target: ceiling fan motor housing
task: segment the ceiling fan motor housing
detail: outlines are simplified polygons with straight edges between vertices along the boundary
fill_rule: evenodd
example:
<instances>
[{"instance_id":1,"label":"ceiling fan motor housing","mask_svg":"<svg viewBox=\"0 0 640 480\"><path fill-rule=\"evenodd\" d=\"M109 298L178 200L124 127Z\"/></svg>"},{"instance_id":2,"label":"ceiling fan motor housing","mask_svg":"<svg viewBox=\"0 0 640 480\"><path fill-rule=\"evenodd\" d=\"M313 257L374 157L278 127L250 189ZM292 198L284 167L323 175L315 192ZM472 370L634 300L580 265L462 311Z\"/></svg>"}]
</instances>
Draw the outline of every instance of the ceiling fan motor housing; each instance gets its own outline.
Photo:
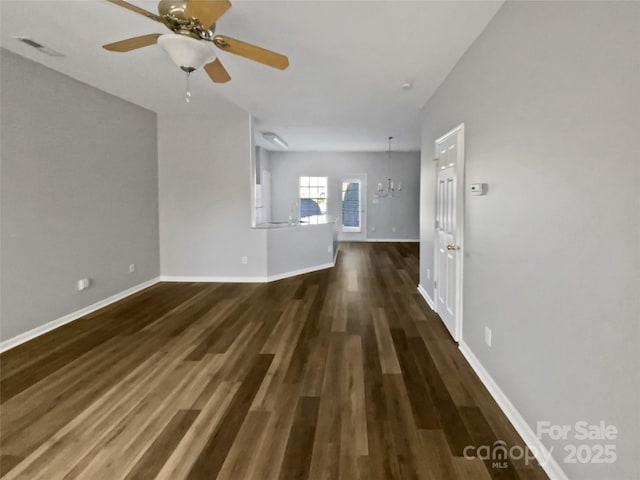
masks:
<instances>
[{"instance_id":1,"label":"ceiling fan motor housing","mask_svg":"<svg viewBox=\"0 0 640 480\"><path fill-rule=\"evenodd\" d=\"M216 54L215 49L212 43L199 41L189 36L178 34L167 34L159 36L157 43L168 55L177 66L185 71L191 71L199 69L216 59Z\"/></svg>"},{"instance_id":2,"label":"ceiling fan motor housing","mask_svg":"<svg viewBox=\"0 0 640 480\"><path fill-rule=\"evenodd\" d=\"M191 36L197 39L212 40L215 29L215 22L210 25L203 24L198 18L190 16L187 9L189 0L160 0L158 7L158 11L160 16L160 20L171 30L175 33L180 33Z\"/></svg>"}]
</instances>

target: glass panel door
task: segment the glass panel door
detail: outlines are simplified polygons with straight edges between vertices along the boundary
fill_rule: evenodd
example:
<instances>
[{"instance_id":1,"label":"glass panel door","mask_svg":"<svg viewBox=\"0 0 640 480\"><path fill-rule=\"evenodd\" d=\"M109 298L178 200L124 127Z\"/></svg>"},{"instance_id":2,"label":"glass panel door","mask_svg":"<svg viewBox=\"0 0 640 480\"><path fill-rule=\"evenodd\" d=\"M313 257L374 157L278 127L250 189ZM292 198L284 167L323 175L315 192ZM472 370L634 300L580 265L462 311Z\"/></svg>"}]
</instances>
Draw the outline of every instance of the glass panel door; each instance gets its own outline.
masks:
<instances>
[{"instance_id":1,"label":"glass panel door","mask_svg":"<svg viewBox=\"0 0 640 480\"><path fill-rule=\"evenodd\" d=\"M342 200L342 214L343 232L349 232L358 233L362 231L361 220L362 220L361 215L362 211L361 204L361 181L358 179L352 179L348 180L343 180L341 196Z\"/></svg>"}]
</instances>

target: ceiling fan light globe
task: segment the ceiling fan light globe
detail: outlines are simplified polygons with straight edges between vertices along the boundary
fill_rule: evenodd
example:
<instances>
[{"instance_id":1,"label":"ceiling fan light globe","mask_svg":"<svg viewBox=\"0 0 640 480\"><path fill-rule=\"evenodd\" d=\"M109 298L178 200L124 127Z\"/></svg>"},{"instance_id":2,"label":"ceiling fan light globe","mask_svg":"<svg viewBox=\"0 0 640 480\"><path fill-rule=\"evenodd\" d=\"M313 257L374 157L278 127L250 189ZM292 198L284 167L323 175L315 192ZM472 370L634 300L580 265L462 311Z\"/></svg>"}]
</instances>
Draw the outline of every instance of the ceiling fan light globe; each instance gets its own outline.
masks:
<instances>
[{"instance_id":1,"label":"ceiling fan light globe","mask_svg":"<svg viewBox=\"0 0 640 480\"><path fill-rule=\"evenodd\" d=\"M185 35L177 34L165 34L158 38L157 43L168 55L171 59L178 67L197 70L201 68L206 64L212 62L216 57L215 48L212 43L201 41Z\"/></svg>"}]
</instances>

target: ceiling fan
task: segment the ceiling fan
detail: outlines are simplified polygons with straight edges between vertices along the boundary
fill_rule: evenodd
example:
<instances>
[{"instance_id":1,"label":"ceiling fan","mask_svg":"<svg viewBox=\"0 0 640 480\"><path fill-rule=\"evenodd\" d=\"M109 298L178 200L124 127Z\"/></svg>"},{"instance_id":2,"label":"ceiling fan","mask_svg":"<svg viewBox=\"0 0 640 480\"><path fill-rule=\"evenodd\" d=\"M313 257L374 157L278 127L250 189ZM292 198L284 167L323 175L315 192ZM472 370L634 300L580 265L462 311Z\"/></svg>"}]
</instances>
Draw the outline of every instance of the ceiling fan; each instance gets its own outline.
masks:
<instances>
[{"instance_id":1,"label":"ceiling fan","mask_svg":"<svg viewBox=\"0 0 640 480\"><path fill-rule=\"evenodd\" d=\"M288 58L284 55L223 35L214 35L217 20L232 6L228 0L161 0L158 5L158 15L123 0L106 0L112 3L163 24L174 33L168 34L149 34L103 45L106 50L117 52L126 52L156 44L165 50L174 63L187 73L187 94L185 98L188 103L190 95L188 86L189 74L203 67L212 81L216 83L228 82L231 78L217 56L215 47L227 52L282 70L289 66Z\"/></svg>"}]
</instances>

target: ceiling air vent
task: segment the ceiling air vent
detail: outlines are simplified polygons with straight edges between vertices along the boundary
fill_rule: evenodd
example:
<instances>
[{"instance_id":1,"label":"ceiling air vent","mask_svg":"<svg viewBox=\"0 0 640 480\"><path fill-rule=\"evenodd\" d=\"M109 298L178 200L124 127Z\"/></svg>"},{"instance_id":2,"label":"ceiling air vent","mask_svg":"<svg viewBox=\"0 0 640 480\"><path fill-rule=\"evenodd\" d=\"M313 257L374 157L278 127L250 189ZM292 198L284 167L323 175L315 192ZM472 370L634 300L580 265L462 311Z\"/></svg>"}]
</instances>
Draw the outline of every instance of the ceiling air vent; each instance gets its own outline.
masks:
<instances>
[{"instance_id":1,"label":"ceiling air vent","mask_svg":"<svg viewBox=\"0 0 640 480\"><path fill-rule=\"evenodd\" d=\"M50 56L57 57L63 57L63 54L41 44L29 38L25 37L13 37L17 40L29 46L34 48L43 53Z\"/></svg>"}]
</instances>

